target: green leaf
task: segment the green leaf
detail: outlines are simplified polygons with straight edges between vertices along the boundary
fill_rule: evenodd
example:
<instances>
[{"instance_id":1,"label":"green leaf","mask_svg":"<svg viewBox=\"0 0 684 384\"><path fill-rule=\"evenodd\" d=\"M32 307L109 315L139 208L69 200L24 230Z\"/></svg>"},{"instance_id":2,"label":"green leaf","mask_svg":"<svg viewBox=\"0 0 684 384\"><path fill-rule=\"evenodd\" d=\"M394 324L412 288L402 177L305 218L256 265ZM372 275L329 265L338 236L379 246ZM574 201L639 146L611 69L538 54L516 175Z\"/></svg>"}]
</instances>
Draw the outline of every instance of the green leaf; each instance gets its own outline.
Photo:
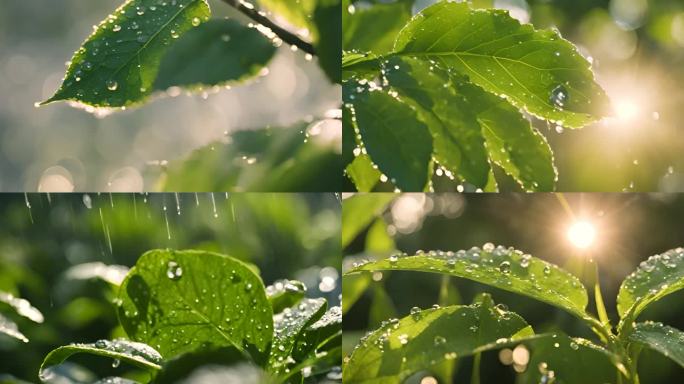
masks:
<instances>
[{"instance_id":1,"label":"green leaf","mask_svg":"<svg viewBox=\"0 0 684 384\"><path fill-rule=\"evenodd\" d=\"M354 150L358 146L356 138L356 132L352 122L352 114L349 108L343 106L342 111L343 134L342 141L343 146L342 153L343 160L342 163L346 168L355 159Z\"/></svg>"},{"instance_id":2,"label":"green leaf","mask_svg":"<svg viewBox=\"0 0 684 384\"><path fill-rule=\"evenodd\" d=\"M261 5L269 10L273 13L285 18L289 23L296 27L310 29L312 22L312 16L318 0L257 0Z\"/></svg>"},{"instance_id":3,"label":"green leaf","mask_svg":"<svg viewBox=\"0 0 684 384\"><path fill-rule=\"evenodd\" d=\"M649 321L642 323L636 323L634 330L629 336L630 341L641 344L660 353L674 361L684 368L684 332L672 327L658 323Z\"/></svg>"},{"instance_id":4,"label":"green leaf","mask_svg":"<svg viewBox=\"0 0 684 384\"><path fill-rule=\"evenodd\" d=\"M26 343L28 343L29 340L25 335L19 331L16 323L11 320L0 314L0 334L4 334L13 338L17 339Z\"/></svg>"},{"instance_id":5,"label":"green leaf","mask_svg":"<svg viewBox=\"0 0 684 384\"><path fill-rule=\"evenodd\" d=\"M343 7L342 11L343 25L343 50L371 51L377 54L383 54L391 51L393 47L395 38L401 29L411 17L411 7L409 1L399 1L392 3L377 3L370 7Z\"/></svg>"},{"instance_id":6,"label":"green leaf","mask_svg":"<svg viewBox=\"0 0 684 384\"><path fill-rule=\"evenodd\" d=\"M317 0L317 5L314 11L313 18L315 29L314 47L320 66L333 83L341 83L341 69L340 65L342 56L342 25L341 4L341 0Z\"/></svg>"},{"instance_id":7,"label":"green leaf","mask_svg":"<svg viewBox=\"0 0 684 384\"><path fill-rule=\"evenodd\" d=\"M671 293L684 288L684 248L676 248L661 254L652 256L640 263L637 269L622 282L617 299L617 309L621 319L621 323L630 323L650 304Z\"/></svg>"},{"instance_id":8,"label":"green leaf","mask_svg":"<svg viewBox=\"0 0 684 384\"><path fill-rule=\"evenodd\" d=\"M530 297L564 309L582 318L587 316L585 310L588 300L586 289L577 277L552 264L514 249L501 246L495 247L489 242L481 248L474 247L467 251L450 252L432 251L413 256L399 257L395 255L389 258L367 263L361 263L347 273L366 271L393 270L405 270L437 273L464 278Z\"/></svg>"},{"instance_id":9,"label":"green leaf","mask_svg":"<svg viewBox=\"0 0 684 384\"><path fill-rule=\"evenodd\" d=\"M618 357L612 354L604 348L596 345L587 340L579 338L571 338L561 333L552 333L521 340L521 344L515 343L510 343L510 347L524 346L528 350L530 358L524 373L520 374L516 383L525 384L553 383L572 384L595 384L616 383L617 369L626 375L626 369L617 361Z\"/></svg>"},{"instance_id":10,"label":"green leaf","mask_svg":"<svg viewBox=\"0 0 684 384\"><path fill-rule=\"evenodd\" d=\"M11 307L20 315L31 320L32 321L38 323L43 323L44 317L42 313L36 308L31 305L29 301L21 298L16 297L9 293L0 290L0 303L5 303Z\"/></svg>"},{"instance_id":11,"label":"green leaf","mask_svg":"<svg viewBox=\"0 0 684 384\"><path fill-rule=\"evenodd\" d=\"M442 1L425 9L413 18L400 32L395 43L395 51L398 55L424 58L436 62L466 75L475 83L490 92L507 97L510 102L534 115L550 120L571 128L578 128L599 119L605 111L607 102L606 94L595 81L589 63L571 43L561 38L555 30L536 30L529 24L522 25L504 10L473 10L465 3Z\"/></svg>"},{"instance_id":12,"label":"green leaf","mask_svg":"<svg viewBox=\"0 0 684 384\"><path fill-rule=\"evenodd\" d=\"M162 359L161 355L154 349L148 345L142 343L121 339L115 340L99 340L94 343L80 344L72 344L60 347L51 351L45 358L40 368L39 375L42 381L50 380L52 368L62 363L74 354L83 353L107 357L128 363L139 368L152 372L159 370Z\"/></svg>"},{"instance_id":13,"label":"green leaf","mask_svg":"<svg viewBox=\"0 0 684 384\"><path fill-rule=\"evenodd\" d=\"M266 287L266 295L271 304L274 313L280 313L284 308L290 307L301 300L304 296L307 290L306 286L301 281L282 279L274 282L273 284Z\"/></svg>"},{"instance_id":14,"label":"green leaf","mask_svg":"<svg viewBox=\"0 0 684 384\"><path fill-rule=\"evenodd\" d=\"M359 83L350 82L344 95L345 101L353 106L357 126L367 153L379 168L398 188L408 191L422 191L426 188L429 178L430 163L432 155L432 139L427 125L418 119L416 111L403 101L380 90L371 90L366 86Z\"/></svg>"},{"instance_id":15,"label":"green leaf","mask_svg":"<svg viewBox=\"0 0 684 384\"><path fill-rule=\"evenodd\" d=\"M347 175L353 182L359 192L371 192L373 188L380 182L381 172L375 168L369 156L365 154L358 155L346 168L345 171Z\"/></svg>"},{"instance_id":16,"label":"green leaf","mask_svg":"<svg viewBox=\"0 0 684 384\"><path fill-rule=\"evenodd\" d=\"M277 374L284 373L284 367L290 363L288 356L293 353L293 349L302 333L307 327L313 324L325 313L327 305L325 299L321 298L315 299L306 298L299 303L275 315L273 319L274 329L274 336L269 363L270 369Z\"/></svg>"},{"instance_id":17,"label":"green leaf","mask_svg":"<svg viewBox=\"0 0 684 384\"><path fill-rule=\"evenodd\" d=\"M99 279L115 286L120 286L125 277L129 271L128 267L121 265L108 265L101 262L91 262L87 263L83 263L72 266L64 272L64 277L69 280L84 280Z\"/></svg>"},{"instance_id":18,"label":"green leaf","mask_svg":"<svg viewBox=\"0 0 684 384\"><path fill-rule=\"evenodd\" d=\"M390 193L374 193L372 194L358 194L345 199L342 208L342 248L347 247L358 235L363 230L378 216L383 212L385 208L397 195Z\"/></svg>"},{"instance_id":19,"label":"green leaf","mask_svg":"<svg viewBox=\"0 0 684 384\"><path fill-rule=\"evenodd\" d=\"M384 321L389 318L394 318L398 314L394 304L385 289L383 283L376 283L372 285L373 299L370 309L368 327L377 327Z\"/></svg>"},{"instance_id":20,"label":"green leaf","mask_svg":"<svg viewBox=\"0 0 684 384\"><path fill-rule=\"evenodd\" d=\"M260 376L260 369L251 365L248 359L242 352L235 348L231 347L224 347L222 348L209 348L182 354L164 363L162 369L156 376L153 382L161 384L187 382L191 381L202 382L201 378L197 376L202 374L202 368L213 367L209 372L215 375L219 372L226 373L232 369L239 373L244 380L247 373L255 373Z\"/></svg>"},{"instance_id":21,"label":"green leaf","mask_svg":"<svg viewBox=\"0 0 684 384\"><path fill-rule=\"evenodd\" d=\"M343 277L342 292L342 302L343 314L347 313L349 310L356 302L366 290L371 281L371 276L367 273L362 274L352 275L347 275Z\"/></svg>"},{"instance_id":22,"label":"green leaf","mask_svg":"<svg viewBox=\"0 0 684 384\"><path fill-rule=\"evenodd\" d=\"M362 340L350 357L343 372L343 381L358 383L400 383L413 373L430 367L445 361L471 355L480 351L496 347L497 341L504 342L532 334L532 330L522 318L516 314L495 308L490 299L486 303L467 306L454 306L435 309L415 310L410 315L399 320L391 320Z\"/></svg>"},{"instance_id":23,"label":"green leaf","mask_svg":"<svg viewBox=\"0 0 684 384\"><path fill-rule=\"evenodd\" d=\"M381 217L376 219L369 229L366 236L365 251L370 254L378 255L389 254L396 250L396 246L393 238L389 235L387 225L384 219Z\"/></svg>"},{"instance_id":24,"label":"green leaf","mask_svg":"<svg viewBox=\"0 0 684 384\"><path fill-rule=\"evenodd\" d=\"M451 86L448 73L427 61L408 58L392 58L386 62L384 74L391 87L399 92L403 98L412 100L429 129L434 139L434 158L443 166L475 186L482 188L487 184L490 169L482 129L470 103Z\"/></svg>"},{"instance_id":25,"label":"green leaf","mask_svg":"<svg viewBox=\"0 0 684 384\"><path fill-rule=\"evenodd\" d=\"M307 332L317 332L319 343L325 341L341 331L342 323L342 312L340 306L335 306L330 308L324 313L322 317L313 324L307 328Z\"/></svg>"},{"instance_id":26,"label":"green leaf","mask_svg":"<svg viewBox=\"0 0 684 384\"><path fill-rule=\"evenodd\" d=\"M348 52L343 52L342 61L343 78L345 81L353 79L362 79L371 80L376 77L380 69L380 62L377 55L370 53Z\"/></svg>"},{"instance_id":27,"label":"green leaf","mask_svg":"<svg viewBox=\"0 0 684 384\"><path fill-rule=\"evenodd\" d=\"M169 49L162 59L154 86L158 90L164 90L173 86L181 86L189 88L208 87L238 82L254 77L265 67L272 58L276 50L272 42L256 29L245 26L234 20L211 20L189 31L173 45Z\"/></svg>"},{"instance_id":28,"label":"green leaf","mask_svg":"<svg viewBox=\"0 0 684 384\"><path fill-rule=\"evenodd\" d=\"M120 323L131 338L152 345L166 358L210 345L218 347L231 346L250 353L257 362L263 361L268 352L272 337L272 311L261 279L244 263L228 256L202 251L153 250L146 253L140 258L123 283L120 290L121 304L118 309Z\"/></svg>"},{"instance_id":29,"label":"green leaf","mask_svg":"<svg viewBox=\"0 0 684 384\"><path fill-rule=\"evenodd\" d=\"M256 130L237 131L227 138L228 143L220 142L214 143L194 151L186 158L171 162L160 181L160 189L168 191L188 190L197 191L222 191L319 192L339 191L343 177L342 173L341 156L333 145L317 142L314 136L306 138L306 124L297 124L287 128L268 128Z\"/></svg>"},{"instance_id":30,"label":"green leaf","mask_svg":"<svg viewBox=\"0 0 684 384\"><path fill-rule=\"evenodd\" d=\"M95 107L124 107L142 103L151 93L162 58L176 39L210 17L210 10L206 0L181 0L162 2L154 0L128 0L125 4L101 22L95 31L83 44L73 57L67 70L64 82L58 91L43 104L61 100L69 100Z\"/></svg>"}]
</instances>

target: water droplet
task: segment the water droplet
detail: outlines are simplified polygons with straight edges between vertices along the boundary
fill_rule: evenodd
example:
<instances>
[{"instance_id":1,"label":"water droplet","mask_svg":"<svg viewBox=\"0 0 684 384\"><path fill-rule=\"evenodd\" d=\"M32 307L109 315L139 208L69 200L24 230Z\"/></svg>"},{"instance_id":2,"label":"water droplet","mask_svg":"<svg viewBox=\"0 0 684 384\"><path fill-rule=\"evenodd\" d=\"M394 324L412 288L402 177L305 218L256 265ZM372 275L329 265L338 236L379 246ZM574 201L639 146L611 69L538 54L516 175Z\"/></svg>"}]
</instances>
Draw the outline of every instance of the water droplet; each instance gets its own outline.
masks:
<instances>
[{"instance_id":1,"label":"water droplet","mask_svg":"<svg viewBox=\"0 0 684 384\"><path fill-rule=\"evenodd\" d=\"M490 242L483 244L482 250L489 253L493 252L495 248L494 244Z\"/></svg>"},{"instance_id":2,"label":"water droplet","mask_svg":"<svg viewBox=\"0 0 684 384\"><path fill-rule=\"evenodd\" d=\"M577 343L575 342L571 342L570 345L571 349L576 350L578 350L579 347Z\"/></svg>"},{"instance_id":3,"label":"water droplet","mask_svg":"<svg viewBox=\"0 0 684 384\"><path fill-rule=\"evenodd\" d=\"M119 367L120 363L120 360L118 359L114 359L112 363L112 367L115 368Z\"/></svg>"},{"instance_id":4,"label":"water droplet","mask_svg":"<svg viewBox=\"0 0 684 384\"><path fill-rule=\"evenodd\" d=\"M247 283L245 286L245 291L251 291L252 287L253 287L251 283Z\"/></svg>"},{"instance_id":5,"label":"water droplet","mask_svg":"<svg viewBox=\"0 0 684 384\"><path fill-rule=\"evenodd\" d=\"M221 36L221 40L225 42L229 42L231 39L230 35L226 34L224 34Z\"/></svg>"},{"instance_id":6,"label":"water droplet","mask_svg":"<svg viewBox=\"0 0 684 384\"><path fill-rule=\"evenodd\" d=\"M166 274L169 279L176 280L180 279L182 276L183 271L181 267L177 263L173 261L169 261L167 264L167 270Z\"/></svg>"},{"instance_id":7,"label":"water droplet","mask_svg":"<svg viewBox=\"0 0 684 384\"><path fill-rule=\"evenodd\" d=\"M113 32L117 32L121 30L121 26L117 24L118 25L114 25L113 30L112 28Z\"/></svg>"},{"instance_id":8,"label":"water droplet","mask_svg":"<svg viewBox=\"0 0 684 384\"><path fill-rule=\"evenodd\" d=\"M177 31L173 30L171 30L171 37L175 39L177 39L179 37L179 33Z\"/></svg>"},{"instance_id":9,"label":"water droplet","mask_svg":"<svg viewBox=\"0 0 684 384\"><path fill-rule=\"evenodd\" d=\"M196 27L200 25L201 21L200 18L196 17L195 16L192 20L192 25Z\"/></svg>"},{"instance_id":10,"label":"water droplet","mask_svg":"<svg viewBox=\"0 0 684 384\"><path fill-rule=\"evenodd\" d=\"M434 345L437 346L441 345L446 343L447 340L442 336L437 335L437 336L434 337Z\"/></svg>"},{"instance_id":11,"label":"water droplet","mask_svg":"<svg viewBox=\"0 0 684 384\"><path fill-rule=\"evenodd\" d=\"M87 194L84 194L82 198L82 200L87 209L92 209L92 201L91 197Z\"/></svg>"},{"instance_id":12,"label":"water droplet","mask_svg":"<svg viewBox=\"0 0 684 384\"><path fill-rule=\"evenodd\" d=\"M511 267L510 262L506 261L503 261L499 266L499 268L500 272L506 275L510 273L511 269Z\"/></svg>"},{"instance_id":13,"label":"water droplet","mask_svg":"<svg viewBox=\"0 0 684 384\"><path fill-rule=\"evenodd\" d=\"M547 265L546 265L543 270L543 272L545 275L549 275L551 272L551 266Z\"/></svg>"},{"instance_id":14,"label":"water droplet","mask_svg":"<svg viewBox=\"0 0 684 384\"><path fill-rule=\"evenodd\" d=\"M118 88L118 83L114 80L110 80L107 80L106 85L108 90L112 91L116 91Z\"/></svg>"},{"instance_id":15,"label":"water droplet","mask_svg":"<svg viewBox=\"0 0 684 384\"><path fill-rule=\"evenodd\" d=\"M568 94L566 88L562 85L558 85L551 91L549 99L550 103L555 107L561 109L563 108L568 100Z\"/></svg>"}]
</instances>

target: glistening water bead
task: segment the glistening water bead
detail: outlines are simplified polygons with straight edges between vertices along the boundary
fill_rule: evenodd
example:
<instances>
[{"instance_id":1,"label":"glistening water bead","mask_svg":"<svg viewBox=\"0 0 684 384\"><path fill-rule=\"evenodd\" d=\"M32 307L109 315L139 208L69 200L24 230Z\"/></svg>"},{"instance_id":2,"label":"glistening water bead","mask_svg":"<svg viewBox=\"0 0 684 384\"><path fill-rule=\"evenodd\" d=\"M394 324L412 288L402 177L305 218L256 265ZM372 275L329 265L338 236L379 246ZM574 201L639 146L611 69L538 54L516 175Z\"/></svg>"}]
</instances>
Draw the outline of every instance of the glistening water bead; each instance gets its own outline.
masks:
<instances>
[{"instance_id":1,"label":"glistening water bead","mask_svg":"<svg viewBox=\"0 0 684 384\"><path fill-rule=\"evenodd\" d=\"M569 97L566 88L562 85L558 85L551 91L549 99L550 103L556 108L562 109L567 102Z\"/></svg>"},{"instance_id":2,"label":"glistening water bead","mask_svg":"<svg viewBox=\"0 0 684 384\"><path fill-rule=\"evenodd\" d=\"M183 271L181 267L177 263L173 261L169 261L167 264L167 269L166 274L169 279L174 280L178 280L182 277Z\"/></svg>"}]
</instances>

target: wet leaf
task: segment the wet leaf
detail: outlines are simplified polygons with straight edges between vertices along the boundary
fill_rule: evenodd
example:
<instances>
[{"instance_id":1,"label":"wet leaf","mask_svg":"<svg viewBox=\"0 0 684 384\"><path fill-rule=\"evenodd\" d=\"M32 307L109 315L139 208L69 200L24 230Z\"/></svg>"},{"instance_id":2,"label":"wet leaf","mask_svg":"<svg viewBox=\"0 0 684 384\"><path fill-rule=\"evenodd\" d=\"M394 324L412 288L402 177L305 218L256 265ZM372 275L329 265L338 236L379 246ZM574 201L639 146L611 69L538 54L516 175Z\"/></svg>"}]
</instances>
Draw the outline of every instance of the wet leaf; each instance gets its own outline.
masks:
<instances>
[{"instance_id":1,"label":"wet leaf","mask_svg":"<svg viewBox=\"0 0 684 384\"><path fill-rule=\"evenodd\" d=\"M19 331L16 323L11 320L0 314L0 334L4 334L11 337L27 343L29 340L24 334Z\"/></svg>"},{"instance_id":2,"label":"wet leaf","mask_svg":"<svg viewBox=\"0 0 684 384\"><path fill-rule=\"evenodd\" d=\"M50 379L52 375L52 368L62 363L74 354L83 353L107 357L121 361L143 369L152 372L159 370L162 359L161 355L156 350L145 344L121 339L115 340L99 340L95 343L79 344L72 344L60 347L51 351L45 358L41 366L39 375L42 381L46 381Z\"/></svg>"},{"instance_id":3,"label":"wet leaf","mask_svg":"<svg viewBox=\"0 0 684 384\"><path fill-rule=\"evenodd\" d=\"M318 332L318 340L323 341L341 331L342 323L342 312L340 306L335 306L330 308L324 313L322 317L313 324L307 328L307 332Z\"/></svg>"},{"instance_id":4,"label":"wet leaf","mask_svg":"<svg viewBox=\"0 0 684 384\"><path fill-rule=\"evenodd\" d=\"M416 111L409 105L402 101L381 90L371 90L368 86L354 82L348 82L344 94L345 102L353 105L357 125L367 153L380 170L400 189L408 191L422 191L426 188L429 178L429 171L432 154L432 139L427 125L418 119Z\"/></svg>"},{"instance_id":5,"label":"wet leaf","mask_svg":"<svg viewBox=\"0 0 684 384\"><path fill-rule=\"evenodd\" d=\"M64 82L57 92L43 104L61 100L69 100L95 107L122 107L142 103L152 91L162 57L176 39L195 26L209 18L210 10L206 0L181 0L161 2L154 0L129 0L99 24L96 30L83 44L73 57L67 70Z\"/></svg>"},{"instance_id":6,"label":"wet leaf","mask_svg":"<svg viewBox=\"0 0 684 384\"><path fill-rule=\"evenodd\" d=\"M274 314L280 312L284 309L293 305L301 300L304 296L307 290L307 289L303 282L295 280L282 279L274 282L273 284L266 287L266 295L271 304Z\"/></svg>"},{"instance_id":7,"label":"wet leaf","mask_svg":"<svg viewBox=\"0 0 684 384\"><path fill-rule=\"evenodd\" d=\"M359 194L346 198L342 207L342 248L347 247L356 237L359 233L363 230L378 216L383 212L385 208L397 195L390 193L374 193L372 194Z\"/></svg>"},{"instance_id":8,"label":"wet leaf","mask_svg":"<svg viewBox=\"0 0 684 384\"><path fill-rule=\"evenodd\" d=\"M617 308L622 322L630 323L650 304L669 294L684 288L684 248L676 248L661 254L652 256L640 263L637 269L622 282L617 299Z\"/></svg>"},{"instance_id":9,"label":"wet leaf","mask_svg":"<svg viewBox=\"0 0 684 384\"><path fill-rule=\"evenodd\" d=\"M21 298L15 296L9 293L0 290L0 303L4 303L8 305L14 309L16 313L37 323L41 323L44 321L44 317L42 313L36 308L32 306L28 300Z\"/></svg>"},{"instance_id":10,"label":"wet leaf","mask_svg":"<svg viewBox=\"0 0 684 384\"><path fill-rule=\"evenodd\" d=\"M218 380L219 371L222 374L228 374L232 368L235 374L242 374L241 378L245 381L249 382L248 372L253 373L261 371L256 367L252 366L247 356L237 349L232 347L225 347L221 348L209 348L182 354L174 358L167 361L163 364L162 369L156 376L153 382L163 384L170 383L195 382L202 382L199 376L203 374L214 374L214 380ZM225 380L237 377L228 375L219 377ZM240 368L247 368L241 372Z\"/></svg>"},{"instance_id":11,"label":"wet leaf","mask_svg":"<svg viewBox=\"0 0 684 384\"><path fill-rule=\"evenodd\" d=\"M367 263L361 263L347 273L365 271L398 270L417 271L437 273L464 278L530 297L564 309L582 318L587 316L585 310L588 300L586 289L577 277L552 264L514 249L501 246L496 247L492 244L485 244L482 249L474 247L467 251L450 252L434 251L406 257L390 256L389 258Z\"/></svg>"},{"instance_id":12,"label":"wet leaf","mask_svg":"<svg viewBox=\"0 0 684 384\"><path fill-rule=\"evenodd\" d=\"M245 26L234 20L224 20L208 21L189 31L173 45L169 49L162 59L154 86L158 90L164 90L173 86L181 86L191 88L211 87L217 85L233 84L256 76L270 61L276 50L271 41L256 29Z\"/></svg>"},{"instance_id":13,"label":"wet leaf","mask_svg":"<svg viewBox=\"0 0 684 384\"><path fill-rule=\"evenodd\" d=\"M373 188L380 182L381 172L374 168L373 164L369 156L365 154L362 154L358 156L346 167L345 172L347 176L351 179L359 192L371 192Z\"/></svg>"},{"instance_id":14,"label":"wet leaf","mask_svg":"<svg viewBox=\"0 0 684 384\"><path fill-rule=\"evenodd\" d=\"M166 358L212 345L216 347L231 346L250 353L256 362L262 362L267 356L272 337L272 312L262 281L247 264L228 256L202 251L190 251L154 250L146 253L140 258L123 283L120 290L121 305L118 309L120 322L127 334L134 340L144 342L154 347Z\"/></svg>"},{"instance_id":15,"label":"wet leaf","mask_svg":"<svg viewBox=\"0 0 684 384\"><path fill-rule=\"evenodd\" d=\"M561 38L555 30L536 30L529 24L522 25L503 10L473 10L465 3L442 1L428 7L418 14L403 28L397 37L394 48L397 55L432 60L439 64L468 76L472 82L497 95L504 96L514 105L544 119L560 122L566 127L579 128L602 117L605 112L607 101L605 93L595 81L589 63L571 43Z\"/></svg>"},{"instance_id":16,"label":"wet leaf","mask_svg":"<svg viewBox=\"0 0 684 384\"><path fill-rule=\"evenodd\" d=\"M312 16L318 0L258 0L259 3L268 10L284 18L293 26L300 28L305 28L310 29L312 24Z\"/></svg>"},{"instance_id":17,"label":"wet leaf","mask_svg":"<svg viewBox=\"0 0 684 384\"><path fill-rule=\"evenodd\" d=\"M376 3L370 7L354 7L351 13L348 4L342 7L343 23L343 49L347 51L353 50L364 51L371 51L377 54L383 54L392 50L396 35L411 17L411 5L409 1L402 0L392 3Z\"/></svg>"},{"instance_id":18,"label":"wet leaf","mask_svg":"<svg viewBox=\"0 0 684 384\"><path fill-rule=\"evenodd\" d=\"M672 327L657 322L650 322L638 323L635 325L634 330L629 336L630 341L641 344L662 354L684 367L684 332Z\"/></svg>"},{"instance_id":19,"label":"wet leaf","mask_svg":"<svg viewBox=\"0 0 684 384\"><path fill-rule=\"evenodd\" d=\"M269 362L270 368L276 373L284 373L283 367L290 363L288 357L292 353L298 339L306 328L314 323L325 313L327 306L325 299L321 298L315 299L306 298L299 303L275 315L273 319L274 331L273 345Z\"/></svg>"},{"instance_id":20,"label":"wet leaf","mask_svg":"<svg viewBox=\"0 0 684 384\"><path fill-rule=\"evenodd\" d=\"M496 308L489 298L485 303L468 306L454 306L435 309L413 310L410 315L399 320L392 319L363 339L351 355L343 373L343 382L366 383L400 383L413 373L443 362L497 347L497 340L500 343L532 335L532 330L522 318L516 314Z\"/></svg>"}]
</instances>

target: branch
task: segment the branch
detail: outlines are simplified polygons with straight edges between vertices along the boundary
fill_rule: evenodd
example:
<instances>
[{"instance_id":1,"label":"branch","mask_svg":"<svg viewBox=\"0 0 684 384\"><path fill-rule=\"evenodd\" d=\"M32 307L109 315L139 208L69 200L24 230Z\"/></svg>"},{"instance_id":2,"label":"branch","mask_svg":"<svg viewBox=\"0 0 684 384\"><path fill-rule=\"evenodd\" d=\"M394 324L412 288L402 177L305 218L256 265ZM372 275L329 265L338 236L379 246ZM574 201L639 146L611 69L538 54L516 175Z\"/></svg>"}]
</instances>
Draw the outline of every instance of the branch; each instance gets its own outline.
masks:
<instances>
[{"instance_id":1,"label":"branch","mask_svg":"<svg viewBox=\"0 0 684 384\"><path fill-rule=\"evenodd\" d=\"M223 1L254 21L272 30L280 39L286 43L297 47L304 52L312 55L316 54L313 45L303 40L294 34L279 26L263 15L252 5L241 0L221 0Z\"/></svg>"}]
</instances>

